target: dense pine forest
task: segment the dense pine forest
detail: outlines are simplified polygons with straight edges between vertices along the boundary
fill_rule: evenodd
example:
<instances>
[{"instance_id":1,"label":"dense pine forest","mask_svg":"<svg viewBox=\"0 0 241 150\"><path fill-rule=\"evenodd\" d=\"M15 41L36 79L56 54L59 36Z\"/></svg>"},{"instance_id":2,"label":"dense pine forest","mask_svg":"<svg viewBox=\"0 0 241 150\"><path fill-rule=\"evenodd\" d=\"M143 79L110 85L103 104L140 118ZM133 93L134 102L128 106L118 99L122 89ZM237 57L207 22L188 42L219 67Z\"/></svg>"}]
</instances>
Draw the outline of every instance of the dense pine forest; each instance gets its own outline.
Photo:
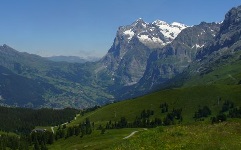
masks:
<instances>
[{"instance_id":1,"label":"dense pine forest","mask_svg":"<svg viewBox=\"0 0 241 150\"><path fill-rule=\"evenodd\" d=\"M11 132L23 134L27 134L31 132L36 126L55 126L69 121L72 120L79 111L75 109L70 108L62 109L47 109L47 108L35 110L36 109L20 108L16 108L0 107L0 130L6 132Z\"/></svg>"}]
</instances>

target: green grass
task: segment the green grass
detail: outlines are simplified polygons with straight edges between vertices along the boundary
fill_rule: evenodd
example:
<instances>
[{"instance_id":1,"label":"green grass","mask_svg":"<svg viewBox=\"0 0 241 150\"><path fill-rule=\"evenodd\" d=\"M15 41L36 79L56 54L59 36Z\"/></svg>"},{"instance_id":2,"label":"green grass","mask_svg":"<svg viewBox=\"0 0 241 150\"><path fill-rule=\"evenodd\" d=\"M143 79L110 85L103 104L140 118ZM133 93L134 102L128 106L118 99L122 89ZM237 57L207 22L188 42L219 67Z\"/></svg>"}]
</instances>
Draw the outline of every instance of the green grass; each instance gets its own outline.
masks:
<instances>
[{"instance_id":1,"label":"green grass","mask_svg":"<svg viewBox=\"0 0 241 150\"><path fill-rule=\"evenodd\" d=\"M118 121L124 115L129 121L133 121L135 117L140 115L140 112L144 109L149 109L154 110L154 114L153 118L156 117L162 118L167 114L162 114L159 107L160 103L167 102L169 105L169 110L172 110L172 108L183 108L183 119L184 123L193 122L193 117L194 113L198 108L198 106L202 106L206 105L209 106L213 114L218 113L224 101L227 100L233 101L235 104L241 106L241 100L240 102L241 92L241 85L205 85L199 86L185 88L173 89L166 90L158 92L138 98L124 101L108 105L100 108L92 112L86 114L82 116L77 117L77 120L72 121L69 125L76 125L83 121L86 117L90 118L91 122L95 122L95 124L101 123L106 124L106 122L110 120L114 121ZM218 104L218 98L221 98L221 100Z\"/></svg>"},{"instance_id":2,"label":"green grass","mask_svg":"<svg viewBox=\"0 0 241 150\"><path fill-rule=\"evenodd\" d=\"M123 138L127 136L132 132L135 131L140 131L144 129L137 129L131 128L133 129L119 129L107 130L103 135L99 130L95 130L91 135L84 136L82 139L80 136L74 136L67 139L61 139L57 141L52 145L48 146L49 150L72 150L77 149L75 150L90 149L106 149L110 147L110 146L114 144L118 144L119 142L123 141Z\"/></svg>"},{"instance_id":3,"label":"green grass","mask_svg":"<svg viewBox=\"0 0 241 150\"><path fill-rule=\"evenodd\" d=\"M108 130L104 135L100 135L100 131L94 130L93 134L86 136L82 138L74 136L67 139L63 139L56 141L53 145L49 145L49 149L119 149L168 149L215 149L228 148L232 149L241 148L241 131L238 127L241 125L241 121L234 121L213 125L210 124L210 117L206 118L204 122L195 122L193 116L198 107L206 105L212 110L212 115L215 116L220 110L224 101L229 100L233 102L237 106L241 106L241 85L200 85L202 86L197 86L182 88L164 90L141 97L116 103L101 107L94 111L87 113L83 116L79 115L76 119L70 122L67 126L77 125L88 117L91 122L95 122L95 128L100 124L105 125L109 120L118 121L122 116L126 117L129 122L133 121L135 117L140 115L140 112L144 109L149 109L154 110L154 114L153 118L156 117L163 119L166 114L162 114L159 107L161 103L167 102L169 105L169 112L174 108L182 108L183 123L178 125L165 127L159 127L155 129L148 129L148 131L143 131L143 129L120 129ZM124 137L137 130L142 131L135 134L134 136L127 140L123 140ZM221 101L217 102L220 97Z\"/></svg>"},{"instance_id":4,"label":"green grass","mask_svg":"<svg viewBox=\"0 0 241 150\"><path fill-rule=\"evenodd\" d=\"M241 130L240 128L241 124L241 120L231 120L231 121L213 125L209 124L203 124L197 123L189 125L180 125L165 127L158 127L154 129L143 132L141 132L135 136L126 140L124 140L120 143L116 144L112 149L119 150L134 150L138 149L155 150L159 149L162 150L186 149L193 150L193 149L198 150L207 150L211 149L214 150L219 149L236 150L241 148Z\"/></svg>"},{"instance_id":5,"label":"green grass","mask_svg":"<svg viewBox=\"0 0 241 150\"><path fill-rule=\"evenodd\" d=\"M118 121L124 115L129 121L133 121L135 117L140 115L140 112L144 109L150 109L154 110L154 116L163 119L166 114L162 114L159 107L160 103L167 102L169 105L169 111L173 108L183 108L183 123L178 125L165 127L159 127L155 129L148 129L148 131L143 131L143 129L119 129L109 130L102 136L99 131L95 130L91 135L85 136L82 138L74 136L67 139L63 139L56 141L53 145L49 145L49 149L119 149L187 149L216 149L227 148L234 149L241 148L241 131L239 128L241 124L241 121L234 121L213 125L210 124L210 118L208 118L202 122L195 122L193 118L194 113L199 108L197 107L207 105L212 111L212 116L216 115L220 110L224 101L229 100L234 102L236 106L241 106L241 85L205 85L201 86L198 86L165 90L150 94L145 96L108 105L97 109L82 116L81 115L77 116L76 120L71 121L67 126L77 125L86 118L90 118L91 122L95 122L95 128L100 124L105 125L107 121L111 120L114 121ZM139 132L129 139L123 140L124 137L137 130L142 132ZM221 102L217 102L221 96Z\"/></svg>"},{"instance_id":6,"label":"green grass","mask_svg":"<svg viewBox=\"0 0 241 150\"><path fill-rule=\"evenodd\" d=\"M67 139L63 139L56 141L53 145L49 145L48 148L51 150L60 150L64 149L69 150L77 149L75 150L89 149L93 150L98 149L130 150L143 149L149 150L164 149L188 149L192 150L193 149L197 150L210 149L214 150L217 149L224 149L235 150L241 148L241 128L240 130L241 123L241 119L231 119L226 122L221 123L212 125L210 122L196 122L189 124L178 125L170 126L163 126L152 129L144 130L142 128L136 129L119 129L107 130L105 134L100 134L100 130L95 130L91 135L85 136L82 139L78 136L74 136ZM127 139L122 139L127 136L134 131L139 131L133 136Z\"/></svg>"},{"instance_id":7,"label":"green grass","mask_svg":"<svg viewBox=\"0 0 241 150\"><path fill-rule=\"evenodd\" d=\"M184 87L189 87L195 85L203 85L220 84L233 85L238 84L241 80L241 69L240 71L241 65L241 60L236 60L236 61L228 63L213 64L211 65L213 70L213 71L204 75L198 75L196 74L194 75L184 83ZM196 65L194 68L197 67ZM227 59L226 61L228 61ZM220 65L221 64L223 65Z\"/></svg>"}]
</instances>

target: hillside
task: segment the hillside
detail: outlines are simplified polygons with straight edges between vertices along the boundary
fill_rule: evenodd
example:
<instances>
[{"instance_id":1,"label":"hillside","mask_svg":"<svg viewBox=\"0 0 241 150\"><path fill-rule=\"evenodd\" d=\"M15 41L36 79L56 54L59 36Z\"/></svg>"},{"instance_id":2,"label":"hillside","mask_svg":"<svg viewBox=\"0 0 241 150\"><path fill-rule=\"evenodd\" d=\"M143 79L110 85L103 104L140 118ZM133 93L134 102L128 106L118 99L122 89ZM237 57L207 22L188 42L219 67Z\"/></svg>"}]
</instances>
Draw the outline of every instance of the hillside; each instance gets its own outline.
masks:
<instances>
[{"instance_id":1,"label":"hillside","mask_svg":"<svg viewBox=\"0 0 241 150\"><path fill-rule=\"evenodd\" d=\"M218 113L221 108L224 101L229 100L235 103L236 105L241 106L240 95L241 97L241 85L206 85L204 86L197 86L185 88L170 89L161 91L141 97L112 104L102 107L98 109L93 112L88 113L74 121L70 124L77 124L84 120L87 117L94 122L106 123L110 120L115 121L119 121L121 117L126 117L128 121L133 121L137 115L138 117L143 109L148 110L146 109L154 110L154 114L152 118L159 117L163 118L166 114L161 113L160 104L165 102L169 104L169 110L172 110L174 108L182 108L183 122L192 122L194 121L193 117L195 112L201 106L209 106L213 113L214 114ZM221 100L218 105L218 99L221 98Z\"/></svg>"},{"instance_id":2,"label":"hillside","mask_svg":"<svg viewBox=\"0 0 241 150\"><path fill-rule=\"evenodd\" d=\"M213 125L204 123L202 124L198 123L186 125L180 125L164 127L159 127L152 129L145 130L141 129L118 129L108 130L105 134L101 134L98 130L92 135L81 139L81 138L75 136L70 138L66 140L60 140L48 147L50 150L73 149L103 149L124 150L128 149L132 150L139 149L169 149L167 150L176 149L195 149L199 150L204 149L240 149L241 146L239 141L241 140L239 135L241 122L240 120L229 120L229 122L222 123ZM134 135L127 139L122 139L130 134L134 131L139 131Z\"/></svg>"},{"instance_id":3,"label":"hillside","mask_svg":"<svg viewBox=\"0 0 241 150\"><path fill-rule=\"evenodd\" d=\"M49 149L60 149L63 147L67 149L81 149L85 148L90 149L138 149L142 148L147 149L157 149L159 144L166 149L173 149L182 147L186 149L207 148L222 148L234 141L232 149L240 148L239 140L238 136L240 123L240 119L235 120L231 119L224 123L212 125L210 118L217 115L223 108L223 104L228 100L233 102L235 106L241 106L240 96L241 96L241 85L206 85L204 86L196 86L185 88L170 89L161 91L141 97L111 104L83 114L78 116L78 117L66 126L69 127L77 126L87 118L95 124L91 135L86 135L83 137L75 136L65 139L61 139L54 142L54 144L49 146ZM98 130L99 125L106 127L107 123L111 120L111 122L119 122L123 116L125 117L129 123L134 121L137 116L140 116L142 111L150 109L154 111L154 115L150 117L150 120L160 117L163 122L167 112L163 114L160 105L166 102L169 106L169 113L174 109L182 108L182 115L183 119L181 125L176 120L174 126L168 126L170 125L158 127L153 129L133 128L106 129L103 135L100 130ZM208 106L211 110L211 115L198 121L193 118L196 111L203 106ZM136 132L133 136L125 140L123 138L131 134L132 132ZM199 147L205 143L206 143L204 147Z\"/></svg>"},{"instance_id":4,"label":"hillside","mask_svg":"<svg viewBox=\"0 0 241 150\"><path fill-rule=\"evenodd\" d=\"M169 127L159 127L155 129L141 132L133 137L126 140L122 140L121 143L115 144L112 149L122 150L127 149L133 150L136 149L158 149L163 150L186 149L190 150L194 149L196 150L211 149L229 149L231 150L240 149L241 145L239 141L241 140L239 134L240 136L240 127L241 123L240 120L230 120L230 122L227 122L213 125L209 124L202 124L184 125L180 125Z\"/></svg>"},{"instance_id":5,"label":"hillside","mask_svg":"<svg viewBox=\"0 0 241 150\"><path fill-rule=\"evenodd\" d=\"M0 72L2 77L0 84L0 89L1 101L1 105L5 105L23 107L42 108L40 107L62 108L67 107L84 108L89 106L98 105L102 105L108 102L112 99L111 95L107 93L105 87L102 87L94 82L94 76L92 73L93 67L93 63L78 64L74 63L58 62L54 62L47 59L39 56L26 53L19 52L12 48L6 45L2 45L4 46L0 46Z\"/></svg>"},{"instance_id":6,"label":"hillside","mask_svg":"<svg viewBox=\"0 0 241 150\"><path fill-rule=\"evenodd\" d=\"M240 96L241 98L241 85L226 85L219 84L215 85L204 85L170 89L164 90L141 97L111 104L101 107L97 107L84 111L78 115L71 122L63 123L64 120L68 120L70 116L60 117L61 113L67 110L32 110L16 108L1 108L4 120L8 119L11 122L11 118L3 114L10 113L15 118L19 115L21 119L12 119L16 123L11 124L19 127L29 119L28 123L32 122L32 126L41 125L38 121L42 122L45 127L35 127L38 129L49 129L44 133L40 132L37 134L50 136L47 138L52 140L40 145L49 149L111 149L139 149L141 146L148 149L152 147L156 149L158 145L163 145L166 149L178 147L183 147L187 149L192 149L200 146L203 142L207 143L205 148L223 148L232 142L233 149L240 148L238 134L239 133L240 119L229 119L220 124L216 124L212 125L210 118L215 117L222 109L227 116L237 108L239 109L241 105ZM137 128L130 124L142 114L143 110L152 110L154 115L150 115L143 123L144 126ZM166 124L165 118L174 110L182 109L181 114L182 120L175 120L170 124ZM195 114L204 106L210 107L211 115L197 119L194 118ZM123 117L126 118L127 126L114 126L114 128L107 127L109 122L120 124ZM159 118L161 122L158 128L151 129L157 125L151 126L148 125L148 120L152 122L154 118ZM35 140L25 139L33 146L38 145ZM163 107L160 108L161 104L168 104L168 110L163 112ZM90 133L83 134L87 128L86 124L89 124ZM224 107L228 100L232 106ZM49 119L55 115L57 116L55 120ZM57 122L62 122L58 126L54 126ZM76 111L73 109L72 118ZM50 115L45 114L49 112L54 113ZM44 142L40 137L39 142ZM13 126L6 126L6 129ZM3 141L0 136L0 143ZM31 134L32 139L35 134ZM176 144L176 140L181 141ZM82 130L77 131L78 127ZM14 140L18 141L19 137ZM233 118L241 118L237 116ZM195 136L195 140L191 139ZM39 117L43 119L38 120ZM160 140L164 142L159 143ZM27 126L23 124L25 128ZM129 137L125 139L122 138ZM9 135L10 140L11 136Z\"/></svg>"}]
</instances>

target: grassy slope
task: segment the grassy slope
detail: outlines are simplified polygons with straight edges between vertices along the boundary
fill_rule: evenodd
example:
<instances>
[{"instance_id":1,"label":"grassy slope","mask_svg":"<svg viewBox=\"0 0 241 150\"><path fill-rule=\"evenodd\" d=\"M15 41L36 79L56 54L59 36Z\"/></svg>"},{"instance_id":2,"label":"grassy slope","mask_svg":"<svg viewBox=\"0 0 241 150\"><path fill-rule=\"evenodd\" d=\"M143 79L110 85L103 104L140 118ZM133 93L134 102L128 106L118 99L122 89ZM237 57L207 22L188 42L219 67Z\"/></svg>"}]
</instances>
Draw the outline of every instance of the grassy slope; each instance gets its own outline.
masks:
<instances>
[{"instance_id":1,"label":"grassy slope","mask_svg":"<svg viewBox=\"0 0 241 150\"><path fill-rule=\"evenodd\" d=\"M78 136L74 136L70 138L63 140L56 141L53 145L47 146L51 150L60 150L64 149L68 150L77 149L75 150L86 149L104 149L127 150L146 149L150 150L163 149L197 149L226 149L235 150L241 148L241 128L240 130L241 123L241 119L232 119L227 122L212 125L212 124L205 122L198 122L190 124L184 125L177 125L173 126L159 127L152 129L145 130L141 129L119 129L109 130L104 134L100 134L100 131L95 130L93 134L82 138ZM140 131L128 139L122 139L134 131Z\"/></svg>"},{"instance_id":2,"label":"grassy slope","mask_svg":"<svg viewBox=\"0 0 241 150\"><path fill-rule=\"evenodd\" d=\"M231 121L213 125L209 124L202 124L198 123L190 125L180 125L165 127L159 127L137 134L133 137L123 141L117 145L115 145L112 149L120 150L124 150L129 149L127 150L146 149L150 150L163 149L188 149L192 150L193 149L197 150L210 149L226 149L233 150L240 149L241 145L241 135L240 137L241 131L240 127L241 125L241 120L231 120Z\"/></svg>"},{"instance_id":3,"label":"grassy slope","mask_svg":"<svg viewBox=\"0 0 241 150\"><path fill-rule=\"evenodd\" d=\"M123 141L123 137L128 135L135 130L144 130L142 129L129 129L109 130L104 135L100 135L100 131L96 131L91 135L83 138L77 137L72 137L66 140L59 140L49 147L51 149L103 149L112 148L114 144L116 149L138 149L143 145L147 145L143 148L150 149L153 145L152 149L156 149L159 144L164 144L167 150L169 145L172 148L183 146L188 149L197 148L201 146L201 149L208 149L213 146L217 148L226 146L219 141L219 137L227 145L238 136L236 134L237 127L236 123L229 125L227 133L222 130L227 126L224 124L211 126L208 117L204 123L204 125L199 122L196 125L192 117L199 106L208 105L212 110L213 115L217 114L225 100L231 100L237 105L241 106L240 96L241 98L241 85L209 85L205 86L198 86L186 88L174 89L166 90L158 92L138 98L108 105L86 114L83 116L78 116L77 119L72 121L68 126L76 125L87 117L96 124L101 124L105 125L108 120L119 120L121 116L125 116L131 122L144 109L151 109L155 111L154 117L158 117L162 118L167 114L161 114L159 104L167 101L170 106L170 110L173 108L183 108L183 125L164 127L164 135L157 133L159 131L159 127L156 129L150 129L145 133L140 132L136 134L141 136L138 136L137 141L130 141L130 143L123 143L119 146L119 142ZM233 141L236 142L233 148L241 147L237 141ZM207 147L202 147L202 143L209 141ZM150 139L158 140L159 143L153 144ZM222 97L222 99L218 106L218 97ZM189 145L196 136L198 140L193 141L193 144ZM226 141L226 137L230 137L230 141ZM214 137L216 131L218 138ZM183 145L177 144L184 141ZM241 121L237 123L241 126ZM160 139L165 143L160 143ZM204 133L208 130L207 134ZM116 117L114 116L116 111ZM233 125L235 129L232 128ZM179 134L179 129L181 133Z\"/></svg>"},{"instance_id":4,"label":"grassy slope","mask_svg":"<svg viewBox=\"0 0 241 150\"><path fill-rule=\"evenodd\" d=\"M198 86L185 88L175 89L166 90L158 92L142 97L130 100L120 102L116 103L100 108L93 112L86 114L82 117L80 116L69 125L77 124L84 120L87 116L92 121L96 123L106 122L110 120L115 121L119 121L120 117L125 116L128 120L132 121L135 117L140 115L140 112L144 109L149 109L154 110L154 117L159 117L163 118L165 114L160 114L160 103L167 102L169 105L171 111L173 107L174 108L182 108L183 110L184 122L189 122L194 120L192 118L194 113L197 109L199 105L201 106L208 105L212 109L213 113L217 113L220 109L222 104L225 100L233 101L237 105L241 105L240 96L241 98L241 85L207 85L203 86ZM218 105L218 98L221 97L221 101Z\"/></svg>"},{"instance_id":5,"label":"grassy slope","mask_svg":"<svg viewBox=\"0 0 241 150\"><path fill-rule=\"evenodd\" d=\"M187 87L195 85L199 85L208 84L208 85L213 84L238 84L241 80L241 69L240 71L241 65L241 60L239 60L232 63L227 64L219 67L213 68L214 70L211 72L202 76L200 75L195 75L188 80L184 85L184 87Z\"/></svg>"},{"instance_id":6,"label":"grassy slope","mask_svg":"<svg viewBox=\"0 0 241 150\"><path fill-rule=\"evenodd\" d=\"M85 136L82 138L81 138L78 136L74 136L67 139L62 139L57 141L52 145L48 146L49 150L70 150L77 149L75 150L86 149L106 149L110 147L111 145L116 144L117 144L122 141L124 137L128 136L131 132L136 131L140 131L143 129L137 129L131 128L133 129L115 129L106 131L106 133L101 135L99 130L95 130L91 135Z\"/></svg>"}]
</instances>

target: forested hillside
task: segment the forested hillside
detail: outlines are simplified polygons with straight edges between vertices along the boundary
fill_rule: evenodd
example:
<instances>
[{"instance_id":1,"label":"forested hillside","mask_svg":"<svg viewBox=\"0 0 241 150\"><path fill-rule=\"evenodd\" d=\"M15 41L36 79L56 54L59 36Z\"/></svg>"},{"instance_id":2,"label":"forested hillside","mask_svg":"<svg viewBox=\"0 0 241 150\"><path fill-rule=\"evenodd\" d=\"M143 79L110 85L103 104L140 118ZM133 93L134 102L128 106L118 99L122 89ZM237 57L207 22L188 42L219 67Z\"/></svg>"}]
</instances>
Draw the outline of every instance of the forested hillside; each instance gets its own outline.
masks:
<instances>
[{"instance_id":1,"label":"forested hillside","mask_svg":"<svg viewBox=\"0 0 241 150\"><path fill-rule=\"evenodd\" d=\"M75 109L68 108L60 110L54 109L41 109L37 110L25 108L18 108L0 107L0 131L9 132L11 132L23 134L28 134L37 126L54 126L68 122L74 119L74 118L79 111Z\"/></svg>"}]
</instances>

